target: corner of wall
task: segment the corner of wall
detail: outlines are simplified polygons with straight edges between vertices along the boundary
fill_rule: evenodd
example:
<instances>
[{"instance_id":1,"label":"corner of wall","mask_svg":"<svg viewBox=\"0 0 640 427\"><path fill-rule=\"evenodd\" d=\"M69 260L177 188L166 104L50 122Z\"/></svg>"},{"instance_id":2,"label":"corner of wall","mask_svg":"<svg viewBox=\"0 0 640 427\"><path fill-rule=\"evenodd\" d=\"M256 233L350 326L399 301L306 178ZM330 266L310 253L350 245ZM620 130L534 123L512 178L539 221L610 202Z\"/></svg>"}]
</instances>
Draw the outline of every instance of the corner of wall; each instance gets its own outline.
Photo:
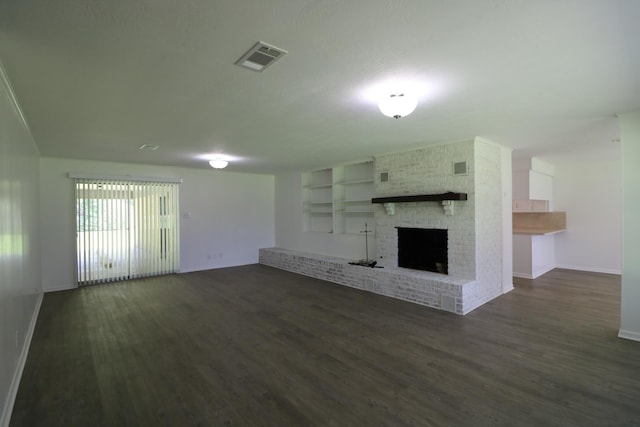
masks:
<instances>
[{"instance_id":1,"label":"corner of wall","mask_svg":"<svg viewBox=\"0 0 640 427\"><path fill-rule=\"evenodd\" d=\"M505 179L503 163L505 155L500 145L494 143L481 138L475 138L475 223L476 245L476 279L478 283L478 290L482 295L480 299L485 302L498 296L503 293L504 283L505 234L504 221L506 202L511 198L505 193L503 184Z\"/></svg>"},{"instance_id":2,"label":"corner of wall","mask_svg":"<svg viewBox=\"0 0 640 427\"><path fill-rule=\"evenodd\" d=\"M640 156L640 111L620 115L622 154L622 256L623 260L622 267L621 318L620 337L634 339L640 337L640 285L640 268L637 261L640 257L640 245L636 242L640 241L640 221L637 214L640 210L640 188L637 184L640 179L640 171L637 166L637 160Z\"/></svg>"}]
</instances>

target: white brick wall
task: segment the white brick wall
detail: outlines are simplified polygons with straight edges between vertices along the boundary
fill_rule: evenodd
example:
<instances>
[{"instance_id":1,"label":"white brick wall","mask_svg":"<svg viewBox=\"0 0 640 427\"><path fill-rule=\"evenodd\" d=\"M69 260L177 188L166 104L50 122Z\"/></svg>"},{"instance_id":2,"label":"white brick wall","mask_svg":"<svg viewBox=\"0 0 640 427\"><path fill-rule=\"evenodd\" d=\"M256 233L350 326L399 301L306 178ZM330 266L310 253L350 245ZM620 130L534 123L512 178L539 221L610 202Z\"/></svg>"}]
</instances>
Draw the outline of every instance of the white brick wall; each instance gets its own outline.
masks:
<instances>
[{"instance_id":1,"label":"white brick wall","mask_svg":"<svg viewBox=\"0 0 640 427\"><path fill-rule=\"evenodd\" d=\"M406 152L385 155L375 158L376 178L384 171L389 172L389 182L383 183L376 179L376 197L441 193L449 191L468 193L468 201L454 201L454 216L446 216L440 202L403 203L395 204L395 215L387 215L383 206L379 205L375 208L376 232L376 239L378 262L386 267L397 267L397 234L396 227L439 228L448 230L448 267L450 276L471 280L475 279L475 237L474 140ZM452 162L468 161L469 176L454 176Z\"/></svg>"},{"instance_id":2,"label":"white brick wall","mask_svg":"<svg viewBox=\"0 0 640 427\"><path fill-rule=\"evenodd\" d=\"M476 232L476 279L480 285L474 297L474 305L478 306L502 294L503 273L502 226L502 216L501 155L499 146L480 140L476 140L475 149L475 178L476 212L475 216ZM465 302L472 303L468 298Z\"/></svg>"}]
</instances>

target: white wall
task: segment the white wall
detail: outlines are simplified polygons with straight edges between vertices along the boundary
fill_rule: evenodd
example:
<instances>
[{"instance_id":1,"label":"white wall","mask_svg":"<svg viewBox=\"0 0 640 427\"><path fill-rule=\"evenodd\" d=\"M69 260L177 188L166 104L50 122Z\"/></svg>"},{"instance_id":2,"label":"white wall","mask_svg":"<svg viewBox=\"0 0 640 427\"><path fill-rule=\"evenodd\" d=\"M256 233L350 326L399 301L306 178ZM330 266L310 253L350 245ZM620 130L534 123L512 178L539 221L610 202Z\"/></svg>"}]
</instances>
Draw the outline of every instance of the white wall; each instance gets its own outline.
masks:
<instances>
[{"instance_id":1,"label":"white wall","mask_svg":"<svg viewBox=\"0 0 640 427\"><path fill-rule=\"evenodd\" d=\"M22 117L0 62L0 411L0 426L8 425L14 400L40 303L42 299L39 242L38 201L38 150Z\"/></svg>"},{"instance_id":2,"label":"white wall","mask_svg":"<svg viewBox=\"0 0 640 427\"><path fill-rule=\"evenodd\" d=\"M275 214L276 246L280 248L357 260L366 258L364 236L314 232L304 232L302 222L303 218L302 187L302 173L297 172L275 176ZM374 260L376 255L375 244L375 237L369 236L369 257Z\"/></svg>"},{"instance_id":3,"label":"white wall","mask_svg":"<svg viewBox=\"0 0 640 427\"><path fill-rule=\"evenodd\" d=\"M184 178L179 190L180 204L180 271L185 272L247 264L258 263L258 248L274 246L274 177L269 175L245 174L205 169L196 169L51 158L41 158L40 165L43 269L43 284L45 292L75 287L75 246L73 190L72 180L67 177L67 172L85 172L124 175L172 177Z\"/></svg>"},{"instance_id":4,"label":"white wall","mask_svg":"<svg viewBox=\"0 0 640 427\"><path fill-rule=\"evenodd\" d=\"M557 267L556 263L555 246L555 238L557 235L553 234L551 235L538 235L524 236L530 238L531 254L531 278L536 278L552 270Z\"/></svg>"},{"instance_id":5,"label":"white wall","mask_svg":"<svg viewBox=\"0 0 640 427\"><path fill-rule=\"evenodd\" d=\"M638 168L638 159L640 159L640 110L620 116L622 152L622 210L623 238L622 242L623 252L621 324L619 336L640 341L640 203L640 168Z\"/></svg>"},{"instance_id":6,"label":"white wall","mask_svg":"<svg viewBox=\"0 0 640 427\"><path fill-rule=\"evenodd\" d=\"M556 166L553 187L554 210L567 212L567 231L555 235L555 267L617 274L621 273L622 246L621 239L621 167L620 144L603 141L596 145L584 145L578 150L544 158Z\"/></svg>"},{"instance_id":7,"label":"white wall","mask_svg":"<svg viewBox=\"0 0 640 427\"><path fill-rule=\"evenodd\" d=\"M516 277L532 278L532 248L531 235L516 234L512 234L513 254L512 263L513 270L512 274Z\"/></svg>"}]
</instances>

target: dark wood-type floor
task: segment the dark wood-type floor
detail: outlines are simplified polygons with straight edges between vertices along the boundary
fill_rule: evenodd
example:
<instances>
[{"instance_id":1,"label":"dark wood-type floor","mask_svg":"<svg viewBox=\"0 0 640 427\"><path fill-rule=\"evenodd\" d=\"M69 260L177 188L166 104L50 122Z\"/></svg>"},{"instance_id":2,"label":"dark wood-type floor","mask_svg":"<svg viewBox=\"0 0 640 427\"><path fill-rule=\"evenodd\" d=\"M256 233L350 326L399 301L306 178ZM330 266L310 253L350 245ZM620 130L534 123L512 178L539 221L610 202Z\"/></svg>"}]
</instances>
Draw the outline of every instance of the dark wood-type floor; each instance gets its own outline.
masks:
<instances>
[{"instance_id":1,"label":"dark wood-type floor","mask_svg":"<svg viewBox=\"0 0 640 427\"><path fill-rule=\"evenodd\" d=\"M640 343L616 338L619 325L620 285L618 276L556 270L534 281L518 280L516 289L463 317L262 266L254 265L96 286L45 295L10 426L503 426L640 426Z\"/></svg>"}]
</instances>

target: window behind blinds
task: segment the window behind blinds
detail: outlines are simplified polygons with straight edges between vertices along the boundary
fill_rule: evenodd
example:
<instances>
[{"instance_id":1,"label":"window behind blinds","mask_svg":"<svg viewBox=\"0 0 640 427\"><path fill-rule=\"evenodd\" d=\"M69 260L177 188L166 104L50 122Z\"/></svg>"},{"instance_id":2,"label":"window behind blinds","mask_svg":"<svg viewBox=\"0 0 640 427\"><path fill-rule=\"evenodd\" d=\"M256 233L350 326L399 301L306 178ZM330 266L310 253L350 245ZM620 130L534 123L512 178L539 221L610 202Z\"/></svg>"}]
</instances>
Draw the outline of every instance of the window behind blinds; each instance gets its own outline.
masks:
<instances>
[{"instance_id":1,"label":"window behind blinds","mask_svg":"<svg viewBox=\"0 0 640 427\"><path fill-rule=\"evenodd\" d=\"M174 183L75 178L76 206L77 252L77 278L80 285L100 283L119 280L172 273L177 271L179 266L178 217L178 184Z\"/></svg>"}]
</instances>

